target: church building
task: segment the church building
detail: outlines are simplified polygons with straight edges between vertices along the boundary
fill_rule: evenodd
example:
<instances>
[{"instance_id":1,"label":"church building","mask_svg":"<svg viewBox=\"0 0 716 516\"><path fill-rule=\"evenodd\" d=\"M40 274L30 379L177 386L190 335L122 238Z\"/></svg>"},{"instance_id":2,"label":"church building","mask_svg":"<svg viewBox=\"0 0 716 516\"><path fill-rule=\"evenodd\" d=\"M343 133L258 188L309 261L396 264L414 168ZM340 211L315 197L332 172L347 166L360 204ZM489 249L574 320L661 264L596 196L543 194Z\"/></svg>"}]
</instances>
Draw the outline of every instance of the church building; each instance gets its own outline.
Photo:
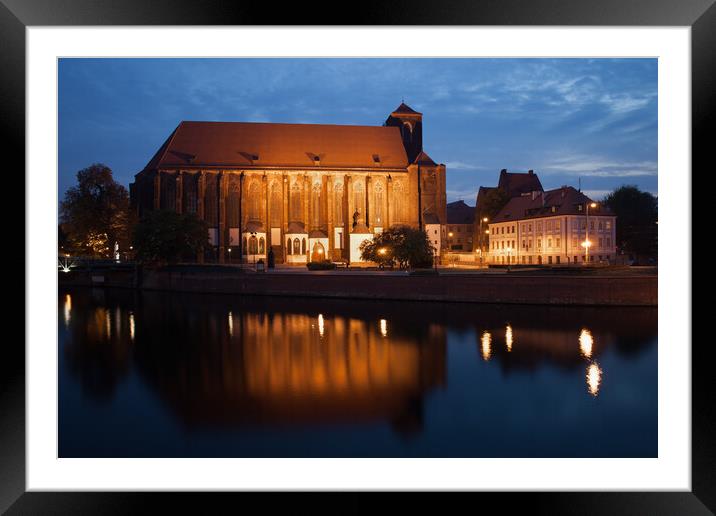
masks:
<instances>
[{"instance_id":1,"label":"church building","mask_svg":"<svg viewBox=\"0 0 716 516\"><path fill-rule=\"evenodd\" d=\"M446 221L446 166L433 161L423 150L422 133L423 115L402 103L381 126L182 121L130 185L131 204L140 217L149 211L162 209L195 213L209 224L209 249L203 259L210 261L252 263L273 251L277 263L299 264L324 260L360 262L359 245L390 226L405 225L425 229L439 248Z\"/></svg>"}]
</instances>

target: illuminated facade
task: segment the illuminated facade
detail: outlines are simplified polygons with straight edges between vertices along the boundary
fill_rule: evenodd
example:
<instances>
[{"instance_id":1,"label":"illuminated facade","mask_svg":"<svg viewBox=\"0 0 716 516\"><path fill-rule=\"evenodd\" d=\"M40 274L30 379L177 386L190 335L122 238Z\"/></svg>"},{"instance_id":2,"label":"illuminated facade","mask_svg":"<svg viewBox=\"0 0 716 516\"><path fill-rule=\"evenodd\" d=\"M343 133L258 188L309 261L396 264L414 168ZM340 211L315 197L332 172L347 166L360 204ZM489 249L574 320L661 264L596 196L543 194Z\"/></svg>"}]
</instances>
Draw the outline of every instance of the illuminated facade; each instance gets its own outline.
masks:
<instances>
[{"instance_id":1,"label":"illuminated facade","mask_svg":"<svg viewBox=\"0 0 716 516\"><path fill-rule=\"evenodd\" d=\"M615 235L616 216L603 206L593 201L573 187L564 186L557 189L546 191L534 191L511 198L488 225L489 247L488 262L494 264L563 264L609 262L614 263L616 258Z\"/></svg>"},{"instance_id":2,"label":"illuminated facade","mask_svg":"<svg viewBox=\"0 0 716 516\"><path fill-rule=\"evenodd\" d=\"M441 232L446 219L445 165L435 163L422 149L422 115L402 103L381 126L357 126L224 122L181 122L130 186L132 205L140 216L150 210L164 209L195 213L209 224L210 250L203 259L251 261L266 257L270 248L273 252L277 263L301 264L311 261L335 260L360 261L358 245L392 225L406 225Z\"/></svg>"}]
</instances>

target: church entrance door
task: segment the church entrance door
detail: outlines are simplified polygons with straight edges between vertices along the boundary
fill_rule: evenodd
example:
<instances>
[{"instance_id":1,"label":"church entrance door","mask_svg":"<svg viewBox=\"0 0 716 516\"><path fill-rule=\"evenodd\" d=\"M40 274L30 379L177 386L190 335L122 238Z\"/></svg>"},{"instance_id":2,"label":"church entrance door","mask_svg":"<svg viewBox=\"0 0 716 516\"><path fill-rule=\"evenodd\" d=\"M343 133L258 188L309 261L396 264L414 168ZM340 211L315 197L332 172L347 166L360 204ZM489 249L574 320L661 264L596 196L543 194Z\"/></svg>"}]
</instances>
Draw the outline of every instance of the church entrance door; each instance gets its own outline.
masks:
<instances>
[{"instance_id":1,"label":"church entrance door","mask_svg":"<svg viewBox=\"0 0 716 516\"><path fill-rule=\"evenodd\" d=\"M316 262L325 261L326 257L324 246L320 243L316 242L312 248L311 259L312 262Z\"/></svg>"}]
</instances>

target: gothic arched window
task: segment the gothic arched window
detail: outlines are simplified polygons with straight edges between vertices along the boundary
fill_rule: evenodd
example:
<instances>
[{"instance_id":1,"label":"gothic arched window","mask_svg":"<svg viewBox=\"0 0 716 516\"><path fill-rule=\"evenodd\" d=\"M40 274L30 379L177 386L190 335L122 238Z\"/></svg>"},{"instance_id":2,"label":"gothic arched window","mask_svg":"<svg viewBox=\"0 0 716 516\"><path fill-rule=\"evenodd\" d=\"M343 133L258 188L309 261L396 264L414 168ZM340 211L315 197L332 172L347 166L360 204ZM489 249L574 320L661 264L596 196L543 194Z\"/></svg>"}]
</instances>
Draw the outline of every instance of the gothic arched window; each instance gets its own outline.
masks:
<instances>
[{"instance_id":1,"label":"gothic arched window","mask_svg":"<svg viewBox=\"0 0 716 516\"><path fill-rule=\"evenodd\" d=\"M301 254L301 251L300 242L298 238L295 238L293 242L293 254Z\"/></svg>"},{"instance_id":2,"label":"gothic arched window","mask_svg":"<svg viewBox=\"0 0 716 516\"><path fill-rule=\"evenodd\" d=\"M373 224L378 225L382 224L383 216L384 190L383 184L381 181L377 181L374 185L373 189L374 193L374 198L373 202L371 206L371 210L373 214Z\"/></svg>"},{"instance_id":3,"label":"gothic arched window","mask_svg":"<svg viewBox=\"0 0 716 516\"><path fill-rule=\"evenodd\" d=\"M302 202L301 187L299 181L295 181L291 186L290 197L290 215L291 221L301 221L303 217L302 216Z\"/></svg>"},{"instance_id":4,"label":"gothic arched window","mask_svg":"<svg viewBox=\"0 0 716 516\"><path fill-rule=\"evenodd\" d=\"M312 190L312 205L311 207L312 219L311 223L315 226L319 226L322 224L321 215L321 183L314 183Z\"/></svg>"},{"instance_id":5,"label":"gothic arched window","mask_svg":"<svg viewBox=\"0 0 716 516\"><path fill-rule=\"evenodd\" d=\"M262 236L259 240L259 250L258 248L259 254L264 254L265 252L265 240Z\"/></svg>"},{"instance_id":6,"label":"gothic arched window","mask_svg":"<svg viewBox=\"0 0 716 516\"><path fill-rule=\"evenodd\" d=\"M393 222L398 223L402 223L406 222L405 217L405 210L404 208L406 200L405 197L406 192L401 181L396 181L393 187Z\"/></svg>"},{"instance_id":7,"label":"gothic arched window","mask_svg":"<svg viewBox=\"0 0 716 516\"><path fill-rule=\"evenodd\" d=\"M364 218L365 214L365 199L363 181L358 180L353 183L353 187L354 207L353 212L358 211Z\"/></svg>"},{"instance_id":8,"label":"gothic arched window","mask_svg":"<svg viewBox=\"0 0 716 516\"><path fill-rule=\"evenodd\" d=\"M253 180L249 186L247 197L249 211L248 215L250 220L260 220L260 210L261 198L260 187L257 181Z\"/></svg>"},{"instance_id":9,"label":"gothic arched window","mask_svg":"<svg viewBox=\"0 0 716 516\"><path fill-rule=\"evenodd\" d=\"M283 203L282 189L281 185L278 181L274 181L271 186L270 192L270 223L271 227L279 227L282 219Z\"/></svg>"},{"instance_id":10,"label":"gothic arched window","mask_svg":"<svg viewBox=\"0 0 716 516\"><path fill-rule=\"evenodd\" d=\"M226 206L226 213L228 225L231 228L235 228L239 227L239 214L240 194L239 177L230 176L229 191Z\"/></svg>"},{"instance_id":11,"label":"gothic arched window","mask_svg":"<svg viewBox=\"0 0 716 516\"><path fill-rule=\"evenodd\" d=\"M336 183L334 187L334 220L336 224L343 224L343 183Z\"/></svg>"},{"instance_id":12,"label":"gothic arched window","mask_svg":"<svg viewBox=\"0 0 716 516\"><path fill-rule=\"evenodd\" d=\"M286 244L286 251L288 255L291 255L292 253L292 242L290 238L288 238Z\"/></svg>"},{"instance_id":13,"label":"gothic arched window","mask_svg":"<svg viewBox=\"0 0 716 516\"><path fill-rule=\"evenodd\" d=\"M253 255L258 254L258 241L256 237L252 235L249 241L249 254Z\"/></svg>"}]
</instances>

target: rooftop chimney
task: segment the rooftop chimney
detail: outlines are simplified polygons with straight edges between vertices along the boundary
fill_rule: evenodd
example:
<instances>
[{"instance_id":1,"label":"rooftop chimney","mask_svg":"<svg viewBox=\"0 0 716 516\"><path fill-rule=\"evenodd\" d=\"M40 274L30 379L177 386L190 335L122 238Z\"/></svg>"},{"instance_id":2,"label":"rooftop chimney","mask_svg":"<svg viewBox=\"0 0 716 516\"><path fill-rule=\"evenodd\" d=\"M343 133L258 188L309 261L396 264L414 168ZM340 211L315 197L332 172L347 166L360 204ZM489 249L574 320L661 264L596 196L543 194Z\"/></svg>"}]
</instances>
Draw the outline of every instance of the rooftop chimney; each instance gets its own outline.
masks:
<instances>
[{"instance_id":1,"label":"rooftop chimney","mask_svg":"<svg viewBox=\"0 0 716 516\"><path fill-rule=\"evenodd\" d=\"M533 175L534 173L535 172L531 169L527 171L529 172L528 173L529 175Z\"/></svg>"}]
</instances>

